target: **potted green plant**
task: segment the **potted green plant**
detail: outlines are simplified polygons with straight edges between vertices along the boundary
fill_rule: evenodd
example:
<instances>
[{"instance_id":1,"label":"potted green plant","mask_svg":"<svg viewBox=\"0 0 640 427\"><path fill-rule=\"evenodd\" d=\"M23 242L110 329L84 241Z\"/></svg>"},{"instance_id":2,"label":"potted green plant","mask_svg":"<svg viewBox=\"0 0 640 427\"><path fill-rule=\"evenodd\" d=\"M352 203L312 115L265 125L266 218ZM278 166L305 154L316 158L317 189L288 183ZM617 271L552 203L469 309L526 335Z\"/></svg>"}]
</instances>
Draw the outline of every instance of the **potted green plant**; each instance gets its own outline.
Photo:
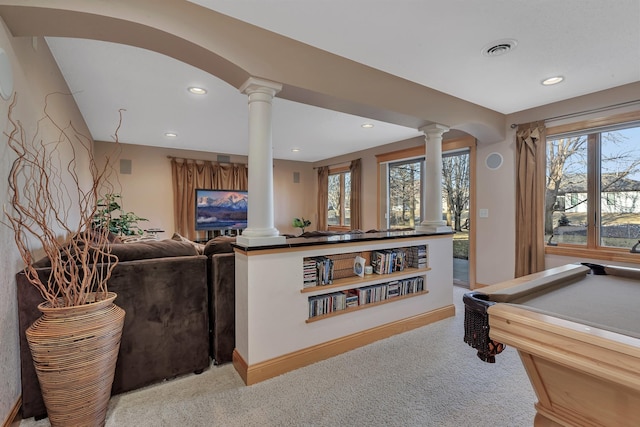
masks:
<instances>
[{"instance_id":1,"label":"potted green plant","mask_svg":"<svg viewBox=\"0 0 640 427\"><path fill-rule=\"evenodd\" d=\"M300 228L303 234L305 232L305 228L311 225L311 221L309 220L304 219L304 217L300 217L302 218L294 218L293 221L292 225L297 228Z\"/></svg>"},{"instance_id":2,"label":"potted green plant","mask_svg":"<svg viewBox=\"0 0 640 427\"><path fill-rule=\"evenodd\" d=\"M97 201L97 208L93 221L93 227L97 229L105 228L115 235L120 236L124 236L143 235L143 230L138 227L138 221L148 221L147 219L138 216L132 212L125 212L120 204L122 199L121 194L109 193Z\"/></svg>"}]
</instances>

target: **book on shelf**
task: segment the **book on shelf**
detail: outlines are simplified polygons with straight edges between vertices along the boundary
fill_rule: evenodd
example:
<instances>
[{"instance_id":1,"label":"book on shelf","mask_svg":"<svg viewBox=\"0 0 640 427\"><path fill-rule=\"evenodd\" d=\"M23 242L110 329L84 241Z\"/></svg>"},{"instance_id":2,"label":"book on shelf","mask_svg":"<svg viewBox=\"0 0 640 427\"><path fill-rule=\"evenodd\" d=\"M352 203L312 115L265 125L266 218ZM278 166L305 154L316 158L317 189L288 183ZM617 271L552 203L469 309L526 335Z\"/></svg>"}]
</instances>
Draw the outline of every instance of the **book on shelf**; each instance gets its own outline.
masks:
<instances>
[{"instance_id":1,"label":"book on shelf","mask_svg":"<svg viewBox=\"0 0 640 427\"><path fill-rule=\"evenodd\" d=\"M320 316L347 309L383 301L396 297L424 291L424 276L417 276L399 280L394 280L384 283L370 285L357 288L308 297L309 307L309 318Z\"/></svg>"},{"instance_id":2,"label":"book on shelf","mask_svg":"<svg viewBox=\"0 0 640 427\"><path fill-rule=\"evenodd\" d=\"M343 292L336 292L328 294L308 297L309 305L309 318L315 317L346 309L346 301L347 295Z\"/></svg>"},{"instance_id":3,"label":"book on shelf","mask_svg":"<svg viewBox=\"0 0 640 427\"><path fill-rule=\"evenodd\" d=\"M388 249L384 250L377 250L372 252L371 257L371 264L375 273L380 274L389 274L395 272L399 272L404 270L406 266L406 252L402 249Z\"/></svg>"},{"instance_id":4,"label":"book on shelf","mask_svg":"<svg viewBox=\"0 0 640 427\"><path fill-rule=\"evenodd\" d=\"M315 286L333 284L334 270L333 260L327 257L319 256L318 257L304 258L303 263L303 287L306 288Z\"/></svg>"},{"instance_id":5,"label":"book on shelf","mask_svg":"<svg viewBox=\"0 0 640 427\"><path fill-rule=\"evenodd\" d=\"M358 295L356 291L357 290L351 289L350 290L342 291L345 293L346 297L346 307L348 308L357 307L358 305Z\"/></svg>"},{"instance_id":6,"label":"book on shelf","mask_svg":"<svg viewBox=\"0 0 640 427\"><path fill-rule=\"evenodd\" d=\"M428 245L418 245L407 248L406 252L407 256L407 266L414 268L424 268L428 267Z\"/></svg>"},{"instance_id":7,"label":"book on shelf","mask_svg":"<svg viewBox=\"0 0 640 427\"><path fill-rule=\"evenodd\" d=\"M359 305L364 305L385 300L387 299L387 283L383 283L381 284L371 285L356 289L358 296Z\"/></svg>"},{"instance_id":8,"label":"book on shelf","mask_svg":"<svg viewBox=\"0 0 640 427\"><path fill-rule=\"evenodd\" d=\"M392 281L387 284L387 298L390 298L398 296L400 291L400 285L399 281Z\"/></svg>"},{"instance_id":9,"label":"book on shelf","mask_svg":"<svg viewBox=\"0 0 640 427\"><path fill-rule=\"evenodd\" d=\"M318 283L318 277L316 265L316 260L309 258L305 258L303 261L303 287L306 288L316 286Z\"/></svg>"}]
</instances>

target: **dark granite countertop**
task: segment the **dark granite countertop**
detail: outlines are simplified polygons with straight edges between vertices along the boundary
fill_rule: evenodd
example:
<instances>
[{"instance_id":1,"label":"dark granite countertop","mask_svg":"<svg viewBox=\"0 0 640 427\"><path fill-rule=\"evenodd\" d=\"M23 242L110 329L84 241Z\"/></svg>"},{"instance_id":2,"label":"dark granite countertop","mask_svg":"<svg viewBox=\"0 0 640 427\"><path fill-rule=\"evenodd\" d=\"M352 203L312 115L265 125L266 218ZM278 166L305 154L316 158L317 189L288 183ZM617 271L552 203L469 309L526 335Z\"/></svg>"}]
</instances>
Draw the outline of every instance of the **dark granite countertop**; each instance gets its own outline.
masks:
<instances>
[{"instance_id":1,"label":"dark granite countertop","mask_svg":"<svg viewBox=\"0 0 640 427\"><path fill-rule=\"evenodd\" d=\"M385 231L373 232L339 233L328 235L312 235L308 237L288 237L284 243L280 244L260 246L247 246L235 243L231 245L243 251L257 251L275 249L292 248L310 246L318 246L334 244L342 244L358 242L409 238L434 236L453 235L455 232L443 233L430 233L414 231Z\"/></svg>"}]
</instances>

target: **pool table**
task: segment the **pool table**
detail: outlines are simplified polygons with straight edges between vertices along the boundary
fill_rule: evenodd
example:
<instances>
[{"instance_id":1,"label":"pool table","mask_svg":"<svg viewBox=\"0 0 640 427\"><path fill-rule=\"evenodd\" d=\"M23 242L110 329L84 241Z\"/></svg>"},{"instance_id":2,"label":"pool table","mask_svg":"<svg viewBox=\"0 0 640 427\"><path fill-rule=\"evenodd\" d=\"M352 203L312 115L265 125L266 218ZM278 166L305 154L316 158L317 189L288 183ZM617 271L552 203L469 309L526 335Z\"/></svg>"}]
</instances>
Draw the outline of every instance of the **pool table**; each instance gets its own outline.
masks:
<instances>
[{"instance_id":1,"label":"pool table","mask_svg":"<svg viewBox=\"0 0 640 427\"><path fill-rule=\"evenodd\" d=\"M478 356L485 361L494 362L503 345L516 347L537 396L535 426L640 426L640 269L590 264L570 264L493 285L464 295L465 311L465 341L478 350Z\"/></svg>"}]
</instances>

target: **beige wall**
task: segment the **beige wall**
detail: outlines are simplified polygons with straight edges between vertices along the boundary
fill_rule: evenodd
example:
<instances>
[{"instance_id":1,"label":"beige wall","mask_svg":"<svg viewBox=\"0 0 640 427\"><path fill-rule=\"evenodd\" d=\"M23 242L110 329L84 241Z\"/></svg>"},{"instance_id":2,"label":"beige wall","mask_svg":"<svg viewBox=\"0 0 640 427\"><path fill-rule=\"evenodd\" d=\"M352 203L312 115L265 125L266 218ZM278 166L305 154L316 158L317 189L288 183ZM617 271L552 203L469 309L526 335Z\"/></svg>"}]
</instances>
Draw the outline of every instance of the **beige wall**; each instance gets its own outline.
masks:
<instances>
[{"instance_id":1,"label":"beige wall","mask_svg":"<svg viewBox=\"0 0 640 427\"><path fill-rule=\"evenodd\" d=\"M70 93L43 39L13 38L0 19L0 47L6 51L11 61L14 81L14 86L18 103L12 117L20 120L26 131L28 139L33 137L37 120L43 116L45 96L55 92ZM5 423L21 394L20 385L19 350L17 300L15 282L15 274L24 266L15 245L12 230L0 224L0 423ZM71 122L85 135L89 133L71 95L53 95L50 99L50 111L57 123L65 125ZM0 147L0 181L3 188L0 192L0 203L8 210L7 179L11 163L16 156L7 147L7 137L3 135ZM4 133L10 129L7 117L10 101L0 100L0 125ZM44 141L56 139L59 132L48 127L43 127L40 134ZM78 159L83 180L87 178L86 159ZM63 159L68 159L68 153L60 152Z\"/></svg>"},{"instance_id":2,"label":"beige wall","mask_svg":"<svg viewBox=\"0 0 640 427\"><path fill-rule=\"evenodd\" d=\"M476 211L473 215L476 225L476 283L480 285L488 285L513 278L515 267L515 130L509 125L548 119L564 115L570 115L604 107L627 103L640 99L640 83L632 84L521 112L508 116L505 132L506 140L492 144L479 144L477 148L476 165ZM411 147L424 143L423 138L414 138L339 157L327 159L313 165L318 166L343 164L360 157L363 161L363 229L379 228L377 208L378 209L377 163L375 155ZM607 109L590 114L560 119L548 120L548 126L562 124L636 110L640 108L638 104ZM503 164L496 171L486 167L486 157L495 151L503 156ZM546 256L546 262L549 267L575 262L573 258L557 256ZM478 214L480 209L488 209L489 216L481 219Z\"/></svg>"},{"instance_id":3,"label":"beige wall","mask_svg":"<svg viewBox=\"0 0 640 427\"><path fill-rule=\"evenodd\" d=\"M122 208L150 221L140 223L141 228L160 228L166 231L158 235L159 238L170 238L174 231L173 191L169 156L191 159L216 161L218 153L158 148L122 143L120 159L131 160L131 174L118 174L119 188L116 192L122 194ZM273 178L274 182L274 216L275 226L281 233L292 234L299 233L299 229L294 229L291 224L293 218L302 216L313 219L311 229L315 229L315 195L307 189L314 187L314 175L311 163L278 160L274 160ZM102 158L111 151L114 143L104 142L95 142L96 158ZM231 163L247 163L246 156L230 156ZM294 171L299 173L299 183L294 183Z\"/></svg>"},{"instance_id":4,"label":"beige wall","mask_svg":"<svg viewBox=\"0 0 640 427\"><path fill-rule=\"evenodd\" d=\"M378 229L382 226L379 224L378 205L379 192L378 183L378 163L376 155L387 153L417 146L424 146L424 138L419 137L383 145L366 150L360 151L337 157L327 159L314 163L314 167L327 166L337 166L344 165L348 166L351 161L359 158L362 159L362 201L363 223L361 229L364 230ZM317 192L317 182L315 182L314 191Z\"/></svg>"},{"instance_id":5,"label":"beige wall","mask_svg":"<svg viewBox=\"0 0 640 427\"><path fill-rule=\"evenodd\" d=\"M515 262L515 130L510 128L509 124L520 124L543 120L550 126L580 121L597 117L604 117L619 113L640 109L640 104L629 105L609 108L602 108L640 100L640 83L636 83L520 112L507 117L506 139L502 142L478 147L477 166L477 209L489 209L489 218L479 218L476 211L477 235L477 269L476 280L478 284L492 284L512 278L514 274ZM486 156L492 152L500 152L504 158L504 163L500 169L494 171L487 168L485 164ZM574 258L558 256L546 256L545 261L548 267L575 262ZM590 114L578 114L595 109L604 109ZM554 118L566 115L572 116L559 119Z\"/></svg>"}]
</instances>

